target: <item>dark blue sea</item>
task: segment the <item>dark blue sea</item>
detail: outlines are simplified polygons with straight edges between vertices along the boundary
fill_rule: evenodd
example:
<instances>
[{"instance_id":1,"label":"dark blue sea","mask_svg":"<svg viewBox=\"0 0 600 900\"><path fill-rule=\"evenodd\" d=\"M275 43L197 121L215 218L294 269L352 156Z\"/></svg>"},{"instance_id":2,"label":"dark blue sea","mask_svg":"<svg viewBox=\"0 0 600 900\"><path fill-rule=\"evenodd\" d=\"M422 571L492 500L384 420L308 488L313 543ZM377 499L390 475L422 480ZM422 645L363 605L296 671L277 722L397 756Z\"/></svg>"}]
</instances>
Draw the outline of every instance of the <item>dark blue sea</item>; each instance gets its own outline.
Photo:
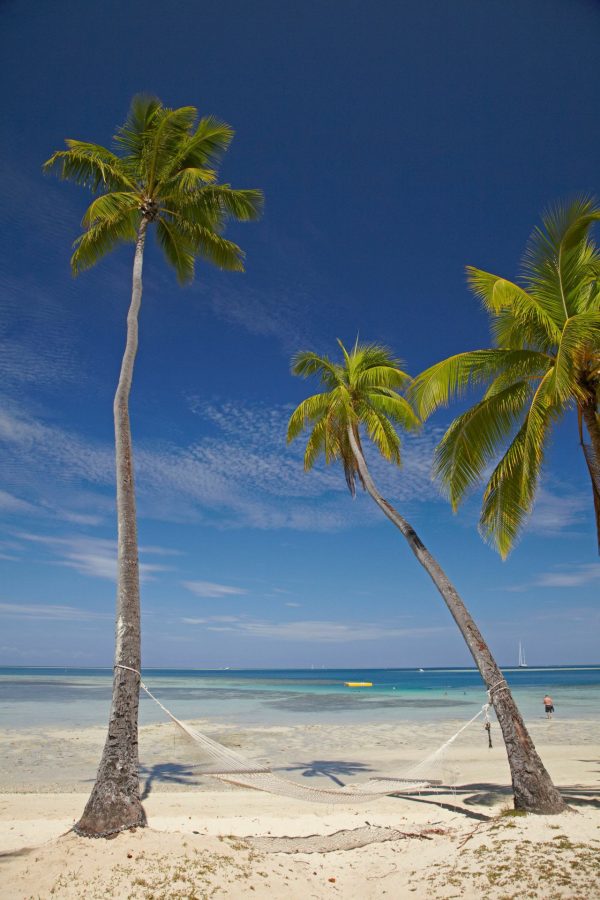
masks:
<instances>
[{"instance_id":1,"label":"dark blue sea","mask_svg":"<svg viewBox=\"0 0 600 900\"><path fill-rule=\"evenodd\" d=\"M143 677L150 690L182 720L209 720L248 725L326 721L387 722L468 720L487 699L480 676L475 669L438 668L430 669L366 669L202 670L144 669ZM106 723L112 686L110 669L41 668L0 668L0 717L3 728L68 727ZM542 698L546 692L553 696L557 719L598 720L600 709L600 665L569 667L543 667L503 670L525 719L543 718ZM143 696L140 719L142 723L160 722L165 716L151 700ZM372 681L372 687L350 688L343 684L349 681Z\"/></svg>"}]
</instances>

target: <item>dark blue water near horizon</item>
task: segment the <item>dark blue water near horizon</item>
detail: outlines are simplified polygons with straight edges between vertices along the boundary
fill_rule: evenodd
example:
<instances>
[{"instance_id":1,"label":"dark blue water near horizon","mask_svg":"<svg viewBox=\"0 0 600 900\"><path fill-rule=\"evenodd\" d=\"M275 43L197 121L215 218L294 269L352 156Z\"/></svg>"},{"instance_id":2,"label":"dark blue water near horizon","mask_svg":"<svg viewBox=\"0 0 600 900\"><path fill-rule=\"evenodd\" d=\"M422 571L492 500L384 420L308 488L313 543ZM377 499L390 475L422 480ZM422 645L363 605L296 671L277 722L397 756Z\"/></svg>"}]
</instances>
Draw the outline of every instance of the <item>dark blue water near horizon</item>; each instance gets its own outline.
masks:
<instances>
[{"instance_id":1,"label":"dark blue water near horizon","mask_svg":"<svg viewBox=\"0 0 600 900\"><path fill-rule=\"evenodd\" d=\"M345 681L373 681L373 687L387 688L394 686L405 689L430 687L434 689L444 685L452 687L468 686L472 687L483 683L477 668L455 667L429 667L425 669L405 668L370 668L366 667L344 668L264 668L240 669L234 668L204 669L143 667L142 674L145 678L189 679L194 678L221 681L250 681L254 683L263 681L272 684L277 682L289 685L343 687ZM516 686L557 685L600 685L600 664L571 666L528 666L523 668L505 667L501 669L508 681ZM63 674L72 677L105 677L113 671L110 667L76 667L46 666L32 667L16 666L8 667L0 666L0 676L55 676Z\"/></svg>"}]
</instances>

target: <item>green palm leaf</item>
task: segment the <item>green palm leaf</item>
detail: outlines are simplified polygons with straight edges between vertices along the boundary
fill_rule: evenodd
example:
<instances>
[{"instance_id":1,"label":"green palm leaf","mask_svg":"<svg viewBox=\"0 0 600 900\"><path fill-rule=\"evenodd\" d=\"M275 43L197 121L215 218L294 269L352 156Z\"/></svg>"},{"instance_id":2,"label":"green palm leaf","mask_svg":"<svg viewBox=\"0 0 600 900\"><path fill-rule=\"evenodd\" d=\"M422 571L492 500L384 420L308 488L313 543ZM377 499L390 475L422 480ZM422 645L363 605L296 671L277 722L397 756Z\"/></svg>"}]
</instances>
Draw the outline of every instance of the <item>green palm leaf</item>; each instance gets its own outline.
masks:
<instances>
[{"instance_id":1,"label":"green palm leaf","mask_svg":"<svg viewBox=\"0 0 600 900\"><path fill-rule=\"evenodd\" d=\"M492 326L499 345L503 347L510 346L514 337L508 338L504 330L510 322L510 332L519 334L517 346L533 343L539 346L550 347L558 342L560 338L562 319L558 323L535 298L516 284L468 265L466 272L469 285L473 291L483 302L485 308L495 317Z\"/></svg>"},{"instance_id":2,"label":"green palm leaf","mask_svg":"<svg viewBox=\"0 0 600 900\"><path fill-rule=\"evenodd\" d=\"M90 228L74 242L74 252L71 258L71 268L75 275L93 266L120 243L132 242L136 240L139 221L139 213L135 210L131 212L126 212L111 218L104 218Z\"/></svg>"},{"instance_id":3,"label":"green palm leaf","mask_svg":"<svg viewBox=\"0 0 600 900\"><path fill-rule=\"evenodd\" d=\"M310 397L303 401L296 409L290 418L287 430L287 442L289 443L299 436L300 433L311 423L316 421L326 415L330 404L330 395L326 393L321 393Z\"/></svg>"},{"instance_id":4,"label":"green palm leaf","mask_svg":"<svg viewBox=\"0 0 600 900\"><path fill-rule=\"evenodd\" d=\"M343 370L332 362L328 357L323 356L319 356L315 353L310 351L301 351L292 358L291 370L293 374L306 378L316 375L320 377L321 382L327 387L334 388L338 386L342 383L343 375Z\"/></svg>"},{"instance_id":5,"label":"green palm leaf","mask_svg":"<svg viewBox=\"0 0 600 900\"><path fill-rule=\"evenodd\" d=\"M455 509L469 489L484 477L488 464L500 457L485 490L480 523L482 534L506 557L533 505L547 442L553 425L573 403L577 405L580 421L585 410L590 436L600 447L600 428L594 428L600 395L600 254L590 235L590 226L600 219L600 206L591 198L581 197L569 204L558 205L549 210L531 237L523 262L523 287L475 267L467 267L468 283L491 317L491 331L498 349L475 351L454 356L429 368L415 379L410 392L420 414L425 417L474 386L485 385L484 398L453 421L436 450L434 471ZM522 417L521 427L510 441L510 437Z\"/></svg>"},{"instance_id":6,"label":"green palm leaf","mask_svg":"<svg viewBox=\"0 0 600 900\"><path fill-rule=\"evenodd\" d=\"M558 402L564 402L570 399L579 398L585 401L588 391L588 385L580 381L576 374L582 353L586 351L595 352L600 360L600 311L583 313L569 318L565 323L557 353L551 381L551 391Z\"/></svg>"},{"instance_id":7,"label":"green palm leaf","mask_svg":"<svg viewBox=\"0 0 600 900\"><path fill-rule=\"evenodd\" d=\"M536 390L521 428L492 474L484 494L480 525L481 534L496 547L504 559L512 547L527 515L531 512L551 425L561 414L560 408L553 405L550 400L549 382L552 373L548 372Z\"/></svg>"},{"instance_id":8,"label":"green palm leaf","mask_svg":"<svg viewBox=\"0 0 600 900\"><path fill-rule=\"evenodd\" d=\"M298 405L290 417L287 432L288 443L294 440L305 431L309 432L304 456L305 469L311 468L320 457L324 457L326 463L337 461L341 462L349 490L354 496L357 478L362 481L348 435L350 428L359 447L361 427L384 458L400 466L401 461L400 440L396 427L411 430L419 427L420 423L408 401L398 391L410 381L388 349L374 344L361 344L357 341L350 351L338 340L344 361L340 365L329 358L310 351L299 352L292 358L292 372L304 378L317 377L326 388L324 392L311 396Z\"/></svg>"},{"instance_id":9,"label":"green palm leaf","mask_svg":"<svg viewBox=\"0 0 600 900\"><path fill-rule=\"evenodd\" d=\"M163 217L157 222L157 239L168 261L176 271L178 281L182 284L191 282L194 276L195 262L194 248L187 236L178 229L175 223L169 221Z\"/></svg>"},{"instance_id":10,"label":"green palm leaf","mask_svg":"<svg viewBox=\"0 0 600 900\"><path fill-rule=\"evenodd\" d=\"M451 399L463 396L466 391L473 386L493 380L501 373L510 372L515 379L545 371L548 366L548 358L545 354L530 350L518 350L499 348L493 349L469 351L450 357L424 371L411 384L409 395L416 405L418 413L423 419L428 418L439 406L446 406Z\"/></svg>"},{"instance_id":11,"label":"green palm leaf","mask_svg":"<svg viewBox=\"0 0 600 900\"><path fill-rule=\"evenodd\" d=\"M215 183L217 175L213 165L227 148L233 136L233 129L211 117L204 117L197 123L197 110L191 106L169 109L153 96L139 95L133 98L127 119L114 136L115 152L96 144L68 140L66 150L55 153L44 166L45 170L58 170L62 176L101 192L85 213L82 224L86 231L76 242L71 264L75 274L95 263L120 242L135 242L141 223L156 224L157 239L167 261L175 270L180 283L190 281L194 274L194 259L200 258L227 270L244 271L244 252L237 244L223 237L222 233L229 220L248 221L258 218L262 209L262 192L255 190L240 190Z\"/></svg>"},{"instance_id":12,"label":"green palm leaf","mask_svg":"<svg viewBox=\"0 0 600 900\"><path fill-rule=\"evenodd\" d=\"M132 189L136 186L129 177L120 159L108 150L102 146L68 139L65 142L69 150L55 152L43 166L43 171L49 172L58 167L62 178L90 188L95 192L101 187L109 190Z\"/></svg>"},{"instance_id":13,"label":"green palm leaf","mask_svg":"<svg viewBox=\"0 0 600 900\"><path fill-rule=\"evenodd\" d=\"M91 227L98 224L103 221L114 220L122 215L135 211L139 211L140 199L136 193L132 192L111 192L106 194L101 195L92 202L86 211L82 220L82 225L87 228ZM141 212L138 217L141 219Z\"/></svg>"},{"instance_id":14,"label":"green palm leaf","mask_svg":"<svg viewBox=\"0 0 600 900\"><path fill-rule=\"evenodd\" d=\"M440 479L455 511L469 489L481 480L490 461L507 438L516 422L523 414L526 403L532 392L529 382L519 381L486 397L454 420L436 449L434 461L434 475Z\"/></svg>"}]
</instances>

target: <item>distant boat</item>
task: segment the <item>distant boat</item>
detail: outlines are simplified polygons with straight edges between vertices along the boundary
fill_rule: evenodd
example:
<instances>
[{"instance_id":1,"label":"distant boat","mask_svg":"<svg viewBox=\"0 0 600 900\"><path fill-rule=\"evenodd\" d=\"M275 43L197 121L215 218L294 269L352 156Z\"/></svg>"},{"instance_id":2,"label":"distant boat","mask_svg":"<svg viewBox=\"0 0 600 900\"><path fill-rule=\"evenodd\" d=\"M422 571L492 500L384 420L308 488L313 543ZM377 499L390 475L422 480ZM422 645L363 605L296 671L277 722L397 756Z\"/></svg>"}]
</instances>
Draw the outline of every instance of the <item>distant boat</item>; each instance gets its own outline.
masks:
<instances>
[{"instance_id":1,"label":"distant boat","mask_svg":"<svg viewBox=\"0 0 600 900\"><path fill-rule=\"evenodd\" d=\"M418 668L420 669L417 671L421 672L425 672L426 671L422 668Z\"/></svg>"},{"instance_id":2,"label":"distant boat","mask_svg":"<svg viewBox=\"0 0 600 900\"><path fill-rule=\"evenodd\" d=\"M522 644L523 643L519 642L519 649L518 668L527 668L528 666L525 657L525 655Z\"/></svg>"},{"instance_id":3,"label":"distant boat","mask_svg":"<svg viewBox=\"0 0 600 900\"><path fill-rule=\"evenodd\" d=\"M371 682L344 682L344 685L348 687L371 687L373 683Z\"/></svg>"}]
</instances>

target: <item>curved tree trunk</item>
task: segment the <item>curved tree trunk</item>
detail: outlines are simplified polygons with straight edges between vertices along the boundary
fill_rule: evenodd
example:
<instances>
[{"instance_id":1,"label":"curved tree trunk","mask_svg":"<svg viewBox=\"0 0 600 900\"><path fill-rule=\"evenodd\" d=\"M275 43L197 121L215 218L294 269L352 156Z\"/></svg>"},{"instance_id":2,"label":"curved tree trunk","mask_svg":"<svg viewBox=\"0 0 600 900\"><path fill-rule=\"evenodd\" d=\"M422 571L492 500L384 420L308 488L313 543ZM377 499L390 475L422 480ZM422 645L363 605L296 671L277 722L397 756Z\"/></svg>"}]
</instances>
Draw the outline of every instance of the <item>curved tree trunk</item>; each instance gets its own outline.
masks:
<instances>
[{"instance_id":1,"label":"curved tree trunk","mask_svg":"<svg viewBox=\"0 0 600 900\"><path fill-rule=\"evenodd\" d=\"M116 610L115 657L112 700L107 737L95 784L82 816L73 829L79 834L94 837L106 836L132 827L146 825L146 819L140 798L138 766L138 731L139 677L136 673L117 666L126 666L139 672L141 663L139 565L132 446L128 403L138 342L138 317L142 294L142 271L144 244L148 222L142 218L136 244L133 271L132 297L127 319L127 340L114 402L118 537L118 577Z\"/></svg>"},{"instance_id":2,"label":"curved tree trunk","mask_svg":"<svg viewBox=\"0 0 600 900\"><path fill-rule=\"evenodd\" d=\"M366 490L384 513L401 532L420 563L430 576L447 606L467 644L491 698L502 731L511 772L515 809L542 814L552 814L564 811L566 806L537 753L505 680L480 632L455 588L409 524L379 493L370 474L356 434L350 425L348 429L348 437L357 463L358 471Z\"/></svg>"},{"instance_id":3,"label":"curved tree trunk","mask_svg":"<svg viewBox=\"0 0 600 900\"><path fill-rule=\"evenodd\" d=\"M598 549L600 554L600 424L595 402L591 402L579 407L579 431L580 441L588 469L592 487L597 535ZM590 439L591 447L584 442L581 426L581 416L585 422Z\"/></svg>"}]
</instances>

